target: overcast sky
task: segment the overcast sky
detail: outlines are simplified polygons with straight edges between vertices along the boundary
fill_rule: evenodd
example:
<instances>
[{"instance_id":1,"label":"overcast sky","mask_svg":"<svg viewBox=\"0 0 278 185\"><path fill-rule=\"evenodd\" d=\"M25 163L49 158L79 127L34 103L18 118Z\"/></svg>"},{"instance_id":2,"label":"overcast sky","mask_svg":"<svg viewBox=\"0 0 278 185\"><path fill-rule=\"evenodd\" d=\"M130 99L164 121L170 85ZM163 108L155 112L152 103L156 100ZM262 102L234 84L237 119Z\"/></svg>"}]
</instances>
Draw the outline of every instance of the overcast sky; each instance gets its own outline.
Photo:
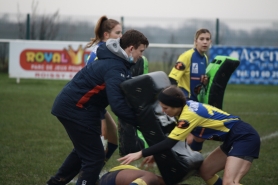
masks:
<instances>
[{"instance_id":1,"label":"overcast sky","mask_svg":"<svg viewBox=\"0 0 278 185\"><path fill-rule=\"evenodd\" d=\"M107 15L109 18L115 16L149 17L182 18L206 18L239 19L278 20L278 0L196 0L139 0L135 1L131 0L36 0L38 3L38 9L41 14L51 14L58 10L60 15L77 15L96 16ZM21 13L31 13L31 9L33 0L0 0L0 13L17 13L18 6Z\"/></svg>"}]
</instances>

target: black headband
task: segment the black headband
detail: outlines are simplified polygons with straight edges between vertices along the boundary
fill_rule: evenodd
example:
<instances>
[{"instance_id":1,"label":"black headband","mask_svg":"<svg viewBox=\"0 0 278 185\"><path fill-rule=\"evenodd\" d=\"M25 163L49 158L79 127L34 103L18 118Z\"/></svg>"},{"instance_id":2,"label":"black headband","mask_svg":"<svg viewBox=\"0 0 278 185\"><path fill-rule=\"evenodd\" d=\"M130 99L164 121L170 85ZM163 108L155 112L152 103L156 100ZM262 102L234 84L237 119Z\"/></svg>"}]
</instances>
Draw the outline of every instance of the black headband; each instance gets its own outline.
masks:
<instances>
[{"instance_id":1,"label":"black headband","mask_svg":"<svg viewBox=\"0 0 278 185\"><path fill-rule=\"evenodd\" d=\"M162 92L160 92L158 96L158 100L162 103L168 106L173 107L183 107L185 104L185 99L184 102L181 98L173 96L172 96L165 94Z\"/></svg>"}]
</instances>

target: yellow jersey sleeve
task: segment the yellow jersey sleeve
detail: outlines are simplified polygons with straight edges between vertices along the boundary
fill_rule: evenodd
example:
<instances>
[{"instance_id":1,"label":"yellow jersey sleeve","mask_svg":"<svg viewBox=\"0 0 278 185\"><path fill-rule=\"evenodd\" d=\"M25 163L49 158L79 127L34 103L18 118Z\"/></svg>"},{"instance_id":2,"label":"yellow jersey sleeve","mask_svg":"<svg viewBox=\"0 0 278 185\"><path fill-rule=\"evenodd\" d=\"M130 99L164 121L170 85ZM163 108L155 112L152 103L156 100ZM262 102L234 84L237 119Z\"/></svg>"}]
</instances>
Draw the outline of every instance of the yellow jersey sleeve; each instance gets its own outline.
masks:
<instances>
[{"instance_id":1,"label":"yellow jersey sleeve","mask_svg":"<svg viewBox=\"0 0 278 185\"><path fill-rule=\"evenodd\" d=\"M119 170L129 169L140 170L140 169L134 166L130 165L118 165L120 166L116 166L109 170L109 172L111 172Z\"/></svg>"},{"instance_id":2,"label":"yellow jersey sleeve","mask_svg":"<svg viewBox=\"0 0 278 185\"><path fill-rule=\"evenodd\" d=\"M192 53L195 51L192 49L190 50L189 50L180 55L175 65L172 69L170 73L169 72L169 77L173 78L174 79L179 83L184 76L189 76L191 61ZM190 80L189 78L188 80Z\"/></svg>"},{"instance_id":3,"label":"yellow jersey sleeve","mask_svg":"<svg viewBox=\"0 0 278 185\"><path fill-rule=\"evenodd\" d=\"M191 131L197 126L198 126L198 121L199 120L195 119L195 113L189 110L189 107L186 105L183 110L182 113L178 119L177 125L176 126L171 132L168 136L169 138L180 141L185 141L185 140Z\"/></svg>"}]
</instances>

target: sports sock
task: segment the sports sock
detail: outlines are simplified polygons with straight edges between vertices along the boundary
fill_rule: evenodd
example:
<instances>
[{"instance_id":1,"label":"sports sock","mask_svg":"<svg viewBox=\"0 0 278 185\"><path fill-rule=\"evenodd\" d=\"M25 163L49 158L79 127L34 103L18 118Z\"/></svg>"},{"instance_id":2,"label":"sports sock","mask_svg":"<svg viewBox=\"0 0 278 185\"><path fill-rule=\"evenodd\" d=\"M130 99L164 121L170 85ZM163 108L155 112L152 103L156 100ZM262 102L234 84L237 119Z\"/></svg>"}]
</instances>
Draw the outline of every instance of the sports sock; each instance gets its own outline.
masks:
<instances>
[{"instance_id":1,"label":"sports sock","mask_svg":"<svg viewBox=\"0 0 278 185\"><path fill-rule=\"evenodd\" d=\"M145 181L139 178L136 179L129 184L131 185L147 185Z\"/></svg>"},{"instance_id":2,"label":"sports sock","mask_svg":"<svg viewBox=\"0 0 278 185\"><path fill-rule=\"evenodd\" d=\"M206 181L205 181L207 185L222 185L222 180L216 173L212 178Z\"/></svg>"}]
</instances>

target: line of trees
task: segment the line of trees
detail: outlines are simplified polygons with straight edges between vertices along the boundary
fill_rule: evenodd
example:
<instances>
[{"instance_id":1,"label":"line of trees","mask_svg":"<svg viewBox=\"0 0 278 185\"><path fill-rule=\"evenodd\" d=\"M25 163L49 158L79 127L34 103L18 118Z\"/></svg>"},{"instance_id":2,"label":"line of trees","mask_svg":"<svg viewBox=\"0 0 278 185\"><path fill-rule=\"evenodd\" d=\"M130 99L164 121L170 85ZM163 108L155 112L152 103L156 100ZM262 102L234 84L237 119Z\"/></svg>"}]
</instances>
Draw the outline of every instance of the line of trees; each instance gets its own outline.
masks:
<instances>
[{"instance_id":1,"label":"line of trees","mask_svg":"<svg viewBox=\"0 0 278 185\"><path fill-rule=\"evenodd\" d=\"M26 21L26 17L21 14L19 6L17 7L18 9L17 20L18 26L18 30L19 30L18 34L19 39L26 39L26 37L31 40L54 40L57 36L59 29L59 10L55 11L52 15L47 15L43 14L43 15L38 14L38 5L39 5L38 1L34 1L32 2L31 11L31 20L29 14Z\"/></svg>"},{"instance_id":2,"label":"line of trees","mask_svg":"<svg viewBox=\"0 0 278 185\"><path fill-rule=\"evenodd\" d=\"M10 21L10 15L6 14L0 17L0 39L25 39L27 38L33 40L55 40L78 41L89 41L94 35L94 26L96 22L86 20L86 19L76 21L73 17L59 16L59 9L52 14L48 15L38 13L38 9L39 5L38 1L33 1L31 8L31 14L28 16L20 14L20 8L18 5L17 22ZM216 27L216 21L214 20L186 19L179 27L174 29L156 26L138 26L122 25L127 30L132 28L139 30L144 33L151 43L162 43L185 44L189 44L193 43L193 38L196 30L202 27L210 30L212 34L213 45L215 43ZM232 28L220 20L219 38L218 41L221 45L248 46L274 46L278 47L278 28L268 28L249 30L243 30L236 28ZM165 48L159 49L151 48L146 51L146 57L151 61L161 61L165 67L171 66L179 54L186 49L175 49ZM7 70L8 51L6 43L0 43L0 70ZM278 25L278 21L274 22Z\"/></svg>"}]
</instances>

